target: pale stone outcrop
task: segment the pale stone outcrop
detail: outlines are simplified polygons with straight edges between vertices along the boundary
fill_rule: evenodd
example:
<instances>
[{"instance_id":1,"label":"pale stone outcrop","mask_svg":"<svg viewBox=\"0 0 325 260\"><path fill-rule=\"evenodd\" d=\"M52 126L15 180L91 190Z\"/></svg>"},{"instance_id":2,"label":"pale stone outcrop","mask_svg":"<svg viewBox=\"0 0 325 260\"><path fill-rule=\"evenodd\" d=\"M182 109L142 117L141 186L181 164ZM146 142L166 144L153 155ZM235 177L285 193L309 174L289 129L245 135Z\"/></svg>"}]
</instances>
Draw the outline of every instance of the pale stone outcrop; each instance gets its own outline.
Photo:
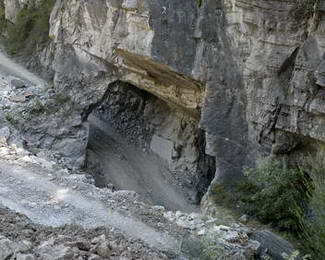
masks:
<instances>
[{"instance_id":1,"label":"pale stone outcrop","mask_svg":"<svg viewBox=\"0 0 325 260\"><path fill-rule=\"evenodd\" d=\"M20 10L30 1L27 0L4 0L5 10L5 18L14 23L16 20L17 15Z\"/></svg>"}]
</instances>

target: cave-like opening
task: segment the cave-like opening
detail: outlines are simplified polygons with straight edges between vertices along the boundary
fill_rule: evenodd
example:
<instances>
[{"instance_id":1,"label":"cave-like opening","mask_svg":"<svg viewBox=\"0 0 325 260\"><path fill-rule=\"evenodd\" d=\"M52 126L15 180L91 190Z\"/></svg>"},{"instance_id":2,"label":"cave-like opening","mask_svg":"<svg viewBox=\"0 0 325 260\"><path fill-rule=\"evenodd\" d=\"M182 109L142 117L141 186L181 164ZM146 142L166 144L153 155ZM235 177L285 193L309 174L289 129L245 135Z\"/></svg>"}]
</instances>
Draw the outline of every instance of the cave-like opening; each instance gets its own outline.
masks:
<instances>
[{"instance_id":1,"label":"cave-like opening","mask_svg":"<svg viewBox=\"0 0 325 260\"><path fill-rule=\"evenodd\" d=\"M171 105L148 92L127 83L118 81L111 84L100 103L93 107L88 117L89 127L89 136L87 152L86 166L93 174L98 187L112 186L117 189L133 190L140 194L143 198L157 205L162 205L169 209L193 210L200 201L214 177L215 167L215 162L213 158L205 154L205 143L204 132L198 128L198 120L194 119L183 110Z\"/></svg>"}]
</instances>

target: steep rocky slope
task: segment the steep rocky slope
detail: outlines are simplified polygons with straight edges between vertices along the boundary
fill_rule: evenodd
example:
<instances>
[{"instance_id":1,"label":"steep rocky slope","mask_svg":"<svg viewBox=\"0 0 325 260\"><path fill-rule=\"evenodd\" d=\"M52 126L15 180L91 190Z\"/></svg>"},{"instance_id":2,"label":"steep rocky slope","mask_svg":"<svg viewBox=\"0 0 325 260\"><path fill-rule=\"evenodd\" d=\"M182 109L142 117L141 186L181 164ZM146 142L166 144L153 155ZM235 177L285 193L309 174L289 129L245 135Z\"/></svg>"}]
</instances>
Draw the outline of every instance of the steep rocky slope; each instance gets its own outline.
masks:
<instances>
[{"instance_id":1,"label":"steep rocky slope","mask_svg":"<svg viewBox=\"0 0 325 260\"><path fill-rule=\"evenodd\" d=\"M189 119L196 121L198 126L205 131L205 154L216 158L215 183L231 183L240 178L243 166L254 164L257 157L272 153L276 155L288 155L293 159L305 152L318 147L324 141L323 92L323 15L324 4L310 1L308 9L297 1L220 1L204 0L200 6L197 1L148 1L127 0L123 1L56 1L50 20L50 43L29 66L41 65L41 69L54 77L54 91L67 95L74 105L67 105L70 115L53 121L39 117L28 122L19 122L31 144L57 151L73 166L79 167L84 165L88 132L85 121L90 113L104 101L105 93L119 81L144 90L162 100L174 111L182 112ZM169 137L153 134L159 137L160 144L170 150L167 157L178 151L178 140L173 140ZM20 1L5 1L7 17L14 21L15 14L21 5ZM172 169L178 162L168 157ZM192 156L196 157L203 153L193 151ZM37 133L33 127L36 121L39 126ZM166 154L157 154L166 159ZM297 20L300 11L302 19ZM193 168L193 163L187 164Z\"/></svg>"},{"instance_id":2,"label":"steep rocky slope","mask_svg":"<svg viewBox=\"0 0 325 260\"><path fill-rule=\"evenodd\" d=\"M276 154L290 154L306 136L310 139L309 143L316 141L324 141L323 94L322 72L323 68L323 51L322 47L323 37L323 2L320 0L320 5L310 6L317 9L315 13L311 10L299 10L299 8L311 8L307 6L317 1L306 1L304 6L300 6L298 1L237 1L233 3L228 1L226 11L228 15L229 23L227 30L232 39L234 45L239 51L243 77L248 99L247 119L252 129L253 135L260 145L268 151L273 148L272 152ZM303 16L304 12L310 12L308 13Z\"/></svg>"},{"instance_id":3,"label":"steep rocky slope","mask_svg":"<svg viewBox=\"0 0 325 260\"><path fill-rule=\"evenodd\" d=\"M178 1L158 0L70 1L56 0L51 14L48 44L40 51L24 60L28 67L38 72L52 83L44 87L42 82L33 82L23 77L31 87L25 90L15 78L9 80L16 90L14 94L5 90L2 106L4 112L0 118L1 124L15 126L10 130L15 132L9 139L9 144L18 141L33 154L42 154L47 149L59 164L73 171L87 167L94 175L98 186L105 187L111 183L118 189L132 188L154 203L162 199L168 208L192 207L191 203L199 203L203 195L207 193L202 205L207 208L214 207L208 197L218 185L231 186L241 179L244 166L253 166L259 157L270 155L281 158L286 158L289 163L300 160L302 156L324 149L325 140L324 103L325 70L324 55L324 1L264 0L182 0ZM15 24L18 12L27 1L4 1L6 18ZM170 202L175 190L181 195L176 205ZM165 180L170 185L165 190L161 185ZM122 178L118 178L121 173L128 173ZM157 193L152 196L152 187ZM129 152L123 152L127 146Z\"/></svg>"},{"instance_id":4,"label":"steep rocky slope","mask_svg":"<svg viewBox=\"0 0 325 260\"><path fill-rule=\"evenodd\" d=\"M0 128L0 173L1 177L0 192L0 214L1 218L0 227L0 260L18 259L141 259L200 259L212 255L221 256L225 259L250 259L259 254L260 243L249 238L254 230L240 224L236 224L234 219L222 213L216 218L207 217L201 214L195 213L186 214L179 211L174 212L168 211L162 206L154 206L144 203L138 194L132 191L116 191L106 188L99 189L93 185L93 178L85 173L68 170L48 158L45 154L36 156L26 150L15 145L9 145L10 132L9 128ZM17 213L11 212L9 208Z\"/></svg>"}]
</instances>

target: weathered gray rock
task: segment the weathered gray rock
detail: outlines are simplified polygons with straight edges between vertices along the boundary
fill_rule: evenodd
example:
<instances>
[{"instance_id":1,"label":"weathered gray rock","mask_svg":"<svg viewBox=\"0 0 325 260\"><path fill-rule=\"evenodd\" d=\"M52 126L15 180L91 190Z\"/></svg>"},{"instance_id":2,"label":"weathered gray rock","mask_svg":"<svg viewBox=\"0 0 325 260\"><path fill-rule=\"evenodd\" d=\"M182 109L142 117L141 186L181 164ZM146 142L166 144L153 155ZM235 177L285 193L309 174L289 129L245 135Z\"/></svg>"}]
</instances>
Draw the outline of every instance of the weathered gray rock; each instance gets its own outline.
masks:
<instances>
[{"instance_id":1,"label":"weathered gray rock","mask_svg":"<svg viewBox=\"0 0 325 260\"><path fill-rule=\"evenodd\" d=\"M35 256L34 256L31 254L17 254L16 256L16 260L34 260L36 259Z\"/></svg>"},{"instance_id":2,"label":"weathered gray rock","mask_svg":"<svg viewBox=\"0 0 325 260\"><path fill-rule=\"evenodd\" d=\"M29 242L25 241L17 241L19 242L13 241L3 236L0 236L0 259L2 260L6 260L10 257L20 253L20 252L24 252L28 251L31 247L31 245Z\"/></svg>"},{"instance_id":3,"label":"weathered gray rock","mask_svg":"<svg viewBox=\"0 0 325 260\"><path fill-rule=\"evenodd\" d=\"M60 260L73 259L74 255L73 250L69 247L68 247L61 245L54 245L50 243L51 244L41 246L37 251L38 254L40 255L41 259L48 260Z\"/></svg>"},{"instance_id":4,"label":"weathered gray rock","mask_svg":"<svg viewBox=\"0 0 325 260\"><path fill-rule=\"evenodd\" d=\"M260 231L256 232L251 235L251 238L259 242L260 242L262 251L266 251L272 258L273 259L278 260L282 260L284 259L282 255L284 253L290 256L295 250L295 249L292 244L291 244L287 241L279 236L267 230L263 230L265 231Z\"/></svg>"},{"instance_id":5,"label":"weathered gray rock","mask_svg":"<svg viewBox=\"0 0 325 260\"><path fill-rule=\"evenodd\" d=\"M216 157L216 175L212 185L232 184L241 178L243 166L253 166L257 157L273 154L295 158L295 154L301 154L313 147L319 148L318 142L325 143L325 132L324 47L324 8L315 8L317 13L297 20L292 11L297 7L295 1L249 0L204 0L200 8L195 0L167 1L163 0L149 1L126 0L122 1L73 1L57 1L51 16L50 31L52 42L40 55L40 64L53 72L56 91L67 94L74 102L68 102L62 111L49 112L42 116L19 123L30 143L43 148L53 149L67 158L67 163L77 167L82 166L87 145L87 127L82 123L103 98L108 88L113 87L115 81L123 81L148 92L200 122L200 127L205 130L206 140L205 153ZM20 1L5 1L8 17L15 17ZM177 158L179 154L176 148L171 157Z\"/></svg>"},{"instance_id":6,"label":"weathered gray rock","mask_svg":"<svg viewBox=\"0 0 325 260\"><path fill-rule=\"evenodd\" d=\"M198 239L198 238L191 236L189 237L187 237L182 240L181 249L182 252L194 258L198 258L203 256L204 248L203 242Z\"/></svg>"},{"instance_id":7,"label":"weathered gray rock","mask_svg":"<svg viewBox=\"0 0 325 260\"><path fill-rule=\"evenodd\" d=\"M4 141L7 141L10 136L11 132L9 127L4 127L0 129L0 138L3 138Z\"/></svg>"},{"instance_id":8,"label":"weathered gray rock","mask_svg":"<svg viewBox=\"0 0 325 260\"><path fill-rule=\"evenodd\" d=\"M75 247L81 250L85 251L89 251L91 248L91 246L89 242L85 240L78 240L80 241L70 242L65 244L69 247Z\"/></svg>"},{"instance_id":9,"label":"weathered gray rock","mask_svg":"<svg viewBox=\"0 0 325 260\"><path fill-rule=\"evenodd\" d=\"M111 255L111 248L108 241L105 241L101 243L97 246L96 251L98 255L102 257L107 258Z\"/></svg>"},{"instance_id":10,"label":"weathered gray rock","mask_svg":"<svg viewBox=\"0 0 325 260\"><path fill-rule=\"evenodd\" d=\"M249 219L249 216L245 214L241 216L238 220L242 223L247 223Z\"/></svg>"},{"instance_id":11,"label":"weathered gray rock","mask_svg":"<svg viewBox=\"0 0 325 260\"><path fill-rule=\"evenodd\" d=\"M26 101L26 97L23 95L16 95L11 97L10 96L10 100L13 102L20 103L24 103Z\"/></svg>"},{"instance_id":12,"label":"weathered gray rock","mask_svg":"<svg viewBox=\"0 0 325 260\"><path fill-rule=\"evenodd\" d=\"M15 248L16 244L10 240L4 237L0 237L0 259L4 260L7 259L14 254L15 250Z\"/></svg>"},{"instance_id":13,"label":"weathered gray rock","mask_svg":"<svg viewBox=\"0 0 325 260\"><path fill-rule=\"evenodd\" d=\"M19 88L24 88L26 87L26 83L23 81L19 79L14 79L16 78L10 80L10 85L12 88L21 89Z\"/></svg>"},{"instance_id":14,"label":"weathered gray rock","mask_svg":"<svg viewBox=\"0 0 325 260\"><path fill-rule=\"evenodd\" d=\"M105 242L106 238L106 236L104 235L100 235L102 236L95 237L91 242L92 244L96 244Z\"/></svg>"},{"instance_id":15,"label":"weathered gray rock","mask_svg":"<svg viewBox=\"0 0 325 260\"><path fill-rule=\"evenodd\" d=\"M166 3L162 1L134 1L114 2L75 1L71 2L57 1L51 16L51 26L50 33L54 41L44 53L52 58L42 58L44 67L51 67L55 74L55 82L56 89L72 97L74 102L80 105L79 114L87 111L100 101L110 83L117 80L129 82L135 87L143 89L185 112L196 120L200 119L200 110L202 109L201 127L207 131L207 153L218 158L217 178L221 181L232 180L240 174L242 166L246 164L248 130L245 112L245 93L240 69L236 63L231 44L222 44L231 40L225 36L222 5L217 1L205 1L200 11L196 1L181 1ZM48 121L55 119L47 116L46 122L23 124L29 135L28 139L42 139L38 145L59 151L67 158L73 158L71 161L80 166L83 159L83 152L87 139L77 126L69 126L66 120L55 120L56 126ZM177 144L169 157L178 158L181 144ZM40 126L42 135L35 133L31 127L36 124ZM72 138L66 141L67 133L77 132ZM92 18L77 20L68 17L87 17ZM71 111L77 116L77 111L70 106ZM191 156L185 149L184 154ZM215 28L209 25L216 24Z\"/></svg>"}]
</instances>

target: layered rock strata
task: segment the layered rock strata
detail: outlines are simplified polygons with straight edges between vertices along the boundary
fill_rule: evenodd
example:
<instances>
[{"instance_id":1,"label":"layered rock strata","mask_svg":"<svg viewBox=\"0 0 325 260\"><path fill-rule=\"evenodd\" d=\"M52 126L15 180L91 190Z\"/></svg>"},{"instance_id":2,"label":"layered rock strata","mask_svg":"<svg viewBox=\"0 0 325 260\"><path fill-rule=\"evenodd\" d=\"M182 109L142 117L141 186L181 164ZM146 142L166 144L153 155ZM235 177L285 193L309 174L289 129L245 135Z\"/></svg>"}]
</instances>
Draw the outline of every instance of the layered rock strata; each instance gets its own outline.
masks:
<instances>
[{"instance_id":1,"label":"layered rock strata","mask_svg":"<svg viewBox=\"0 0 325 260\"><path fill-rule=\"evenodd\" d=\"M79 108L70 107L75 119L74 124L63 123L54 128L56 133L49 133L48 126L44 126L42 138L37 139L38 145L62 152L63 157L73 158L76 167L82 165L87 137L87 131L82 124L91 110L98 105L108 88L113 82L122 81L149 92L177 110L182 111L197 121L206 134L206 153L216 158L216 172L215 183L232 183L240 178L243 167L253 165L257 157L270 154L293 157L313 148L319 148L324 139L324 32L324 3L310 2L308 8L297 2L280 0L265 1L229 0L222 1L204 0L201 5L195 0L173 1L162 0L148 1L127 0L121 1L59 1L55 4L50 21L50 32L51 44L39 55L42 66L53 72L55 91L67 94ZM30 131L29 123L25 123L26 132ZM57 127L66 131L57 131Z\"/></svg>"}]
</instances>

